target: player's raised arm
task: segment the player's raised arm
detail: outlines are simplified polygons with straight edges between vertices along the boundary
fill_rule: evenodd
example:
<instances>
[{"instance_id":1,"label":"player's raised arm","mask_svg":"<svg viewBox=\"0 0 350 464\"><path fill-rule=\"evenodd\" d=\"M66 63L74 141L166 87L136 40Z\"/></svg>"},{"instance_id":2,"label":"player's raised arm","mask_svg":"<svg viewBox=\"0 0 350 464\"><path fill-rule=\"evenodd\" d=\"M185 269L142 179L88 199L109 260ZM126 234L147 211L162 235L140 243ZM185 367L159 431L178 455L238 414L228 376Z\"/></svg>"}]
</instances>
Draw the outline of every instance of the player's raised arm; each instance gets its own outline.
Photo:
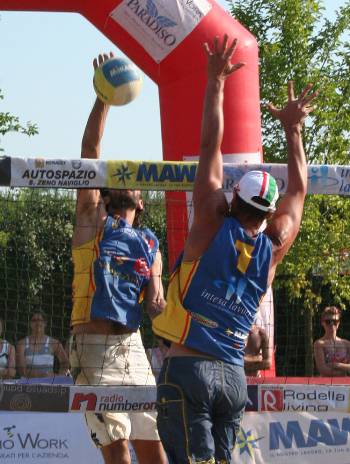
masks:
<instances>
[{"instance_id":1,"label":"player's raised arm","mask_svg":"<svg viewBox=\"0 0 350 464\"><path fill-rule=\"evenodd\" d=\"M288 83L288 101L284 108L279 109L270 104L268 108L271 114L277 119L279 119L284 129L287 142L288 152L288 183L287 190L265 232L271 238L273 245L273 253L272 264L270 274L270 281L274 274L276 265L280 262L291 246L296 237L299 230L303 211L304 202L307 191L307 167L302 138L302 129L305 119L314 108L312 103L318 92L312 92L312 85L310 84L302 91L299 97L294 97L294 87L292 81Z\"/></svg>"},{"instance_id":2,"label":"player's raised arm","mask_svg":"<svg viewBox=\"0 0 350 464\"><path fill-rule=\"evenodd\" d=\"M77 193L76 218L76 226L73 237L73 245L77 246L89 240L96 232L96 227L99 227L101 222L105 215L105 209L100 197L100 193L98 189L80 189ZM87 121L82 140L81 153L81 158L94 159L99 159L100 153L100 145L104 132L106 120L109 109L109 105L105 104L97 97ZM96 68L113 55L103 54L93 60L93 66L96 71Z\"/></svg>"},{"instance_id":3,"label":"player's raised arm","mask_svg":"<svg viewBox=\"0 0 350 464\"><path fill-rule=\"evenodd\" d=\"M194 210L195 218L202 216L204 221L208 217L208 213L216 209L218 200L215 197L215 193L222 187L223 175L223 167L221 150L224 128L223 101L224 101L224 87L226 79L244 65L241 63L232 64L231 60L236 48L237 43L236 39L232 40L225 34L221 42L218 37L214 37L214 42L212 46L205 42L204 47L208 58L207 83L203 113L200 147L200 159L195 181L193 194ZM223 200L223 193L218 201Z\"/></svg>"}]
</instances>

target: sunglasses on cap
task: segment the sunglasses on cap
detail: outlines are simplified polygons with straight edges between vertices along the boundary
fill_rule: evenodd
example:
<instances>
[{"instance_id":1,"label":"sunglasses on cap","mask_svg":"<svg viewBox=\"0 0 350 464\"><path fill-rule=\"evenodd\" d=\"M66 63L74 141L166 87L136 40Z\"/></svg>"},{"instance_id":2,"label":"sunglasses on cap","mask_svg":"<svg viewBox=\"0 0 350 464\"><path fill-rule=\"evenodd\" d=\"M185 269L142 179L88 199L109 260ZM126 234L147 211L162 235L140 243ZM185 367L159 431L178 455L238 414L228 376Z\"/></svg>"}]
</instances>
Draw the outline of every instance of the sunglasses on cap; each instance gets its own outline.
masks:
<instances>
[{"instance_id":1,"label":"sunglasses on cap","mask_svg":"<svg viewBox=\"0 0 350 464\"><path fill-rule=\"evenodd\" d=\"M340 321L340 319L324 319L324 322L328 325L337 325Z\"/></svg>"}]
</instances>

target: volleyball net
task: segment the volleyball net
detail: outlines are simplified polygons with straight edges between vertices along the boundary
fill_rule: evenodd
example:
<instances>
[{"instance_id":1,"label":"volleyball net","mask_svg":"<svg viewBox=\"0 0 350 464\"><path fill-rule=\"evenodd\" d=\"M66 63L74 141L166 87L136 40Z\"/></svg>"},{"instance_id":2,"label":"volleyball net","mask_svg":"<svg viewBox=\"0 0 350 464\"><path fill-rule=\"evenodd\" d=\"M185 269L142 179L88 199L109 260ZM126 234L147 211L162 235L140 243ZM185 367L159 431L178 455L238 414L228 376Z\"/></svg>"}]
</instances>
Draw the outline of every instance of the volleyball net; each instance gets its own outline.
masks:
<instances>
[{"instance_id":1,"label":"volleyball net","mask_svg":"<svg viewBox=\"0 0 350 464\"><path fill-rule=\"evenodd\" d=\"M182 250L192 215L191 193L197 166L196 162L149 162L74 160L27 159L5 157L0 160L0 280L0 314L3 324L1 338L14 346L17 352L16 373L12 379L2 379L0 386L0 410L61 411L142 411L154 409L155 388L147 385L130 386L126 383L117 386L75 385L56 355L53 376L38 378L23 372L18 354L20 343L26 360L30 365L30 356L25 355L26 344L33 328L33 316L45 318L45 334L59 343L68 356L73 274L71 255L71 242L75 221L76 188L98 188L141 189L146 206L142 226L151 228L159 239L164 263L163 282L166 290L169 271L178 255ZM317 374L314 364L312 347L314 340L321 336L319 314L323 306L338 304L344 309L350 297L349 220L350 166L315 165L308 167L308 196L301 230L297 241L281 266L276 277L272 294L265 301L258 314L257 324L263 326L268 336L274 367L270 372L262 372L260 378L250 379L251 383L266 383L276 376L275 382L288 385L288 377L297 377L311 383L310 378ZM270 172L276 179L281 193L285 192L287 181L287 165L244 165L224 164L224 188L229 198L233 187L247 170L260 169ZM150 360L150 375L157 374L160 365L158 344L153 335L148 317L144 316L141 328L142 339ZM346 338L350 323L347 312L343 310L343 319L338 332ZM41 345L35 350L49 356L53 352ZM335 377L330 383L338 384L340 380Z\"/></svg>"}]
</instances>

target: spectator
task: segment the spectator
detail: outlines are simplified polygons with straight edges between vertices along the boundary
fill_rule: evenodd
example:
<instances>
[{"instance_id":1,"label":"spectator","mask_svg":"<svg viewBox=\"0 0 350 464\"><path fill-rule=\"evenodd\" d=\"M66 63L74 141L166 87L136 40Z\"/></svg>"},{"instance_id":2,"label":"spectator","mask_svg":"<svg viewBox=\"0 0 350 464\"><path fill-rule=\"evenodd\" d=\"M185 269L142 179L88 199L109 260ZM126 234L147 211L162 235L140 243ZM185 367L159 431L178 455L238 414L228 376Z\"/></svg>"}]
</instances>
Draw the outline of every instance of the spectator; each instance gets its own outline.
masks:
<instances>
[{"instance_id":1,"label":"spectator","mask_svg":"<svg viewBox=\"0 0 350 464\"><path fill-rule=\"evenodd\" d=\"M7 379L14 378L16 374L15 363L15 349L13 345L12 345L6 340L2 337L3 335L4 323L3 319L0 319L0 379Z\"/></svg>"},{"instance_id":2,"label":"spectator","mask_svg":"<svg viewBox=\"0 0 350 464\"><path fill-rule=\"evenodd\" d=\"M30 322L31 334L19 341L17 347L17 362L19 374L23 377L30 378L41 378L54 376L54 361L56 356L59 363L59 374L65 375L69 368L69 362L62 344L57 340L45 334L47 319L45 314L41 311L36 311L32 314Z\"/></svg>"},{"instance_id":3,"label":"spectator","mask_svg":"<svg viewBox=\"0 0 350 464\"><path fill-rule=\"evenodd\" d=\"M249 332L245 348L244 355L244 366L245 372L247 376L258 377L262 376L260 370L270 369L271 365L271 355L269 347L269 341L268 337L264 328L258 326L254 324Z\"/></svg>"},{"instance_id":4,"label":"spectator","mask_svg":"<svg viewBox=\"0 0 350 464\"><path fill-rule=\"evenodd\" d=\"M345 376L350 374L350 341L341 338L336 335L339 327L341 316L341 310L335 306L329 306L324 309L321 315L321 324L324 330L324 336L314 342L314 355L316 367L320 375L325 376Z\"/></svg>"},{"instance_id":5,"label":"spectator","mask_svg":"<svg viewBox=\"0 0 350 464\"><path fill-rule=\"evenodd\" d=\"M169 348L169 343L165 340L159 337L154 337L156 338L157 346L155 346L146 350L147 356L151 365L152 371L156 379L158 379L158 377Z\"/></svg>"}]
</instances>

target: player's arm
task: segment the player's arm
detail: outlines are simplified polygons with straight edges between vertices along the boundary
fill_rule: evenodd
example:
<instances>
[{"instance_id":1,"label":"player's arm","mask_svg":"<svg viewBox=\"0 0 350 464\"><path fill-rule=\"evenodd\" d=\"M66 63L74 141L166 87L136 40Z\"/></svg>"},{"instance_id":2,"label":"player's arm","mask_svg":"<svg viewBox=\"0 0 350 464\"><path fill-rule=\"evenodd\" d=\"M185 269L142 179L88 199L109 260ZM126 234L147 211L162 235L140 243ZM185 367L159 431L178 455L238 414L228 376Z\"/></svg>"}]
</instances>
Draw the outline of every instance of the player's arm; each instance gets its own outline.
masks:
<instances>
[{"instance_id":1,"label":"player's arm","mask_svg":"<svg viewBox=\"0 0 350 464\"><path fill-rule=\"evenodd\" d=\"M224 130L224 118L223 109L225 80L243 65L243 63L232 64L231 60L236 48L237 40L230 41L225 33L222 43L215 36L212 50L206 42L204 45L208 60L207 81L203 112L200 145L200 156L193 190L194 222L200 225L215 220L215 216L221 216L226 206L226 201L223 192L221 191L223 179L223 165L221 147Z\"/></svg>"},{"instance_id":2,"label":"player's arm","mask_svg":"<svg viewBox=\"0 0 350 464\"><path fill-rule=\"evenodd\" d=\"M23 339L18 342L16 350L17 368L18 372L20 376L25 377L27 376L27 368L25 354L24 355L25 347L25 339Z\"/></svg>"},{"instance_id":3,"label":"player's arm","mask_svg":"<svg viewBox=\"0 0 350 464\"><path fill-rule=\"evenodd\" d=\"M156 254L155 260L153 264L151 269L150 280L146 288L145 293L145 304L146 310L151 320L159 314L165 307L166 303L164 297L164 291L162 281L162 257L159 249Z\"/></svg>"},{"instance_id":4,"label":"player's arm","mask_svg":"<svg viewBox=\"0 0 350 464\"><path fill-rule=\"evenodd\" d=\"M269 341L266 333L264 330L260 330L259 333L261 340L261 352L257 355L252 355L246 354L244 357L244 366L247 371L251 371L260 370L270 369L271 365L271 355L269 347Z\"/></svg>"},{"instance_id":5,"label":"player's arm","mask_svg":"<svg viewBox=\"0 0 350 464\"><path fill-rule=\"evenodd\" d=\"M273 244L273 255L270 272L269 280L272 281L276 266L283 258L291 246L295 239L299 230L301 221L305 197L307 192L307 167L302 138L302 128L305 120L309 113L313 111L312 103L318 92L312 92L312 85L308 85L302 92L299 97L295 98L293 83L292 81L288 83L288 101L285 107L281 109L277 109L271 103L268 107L270 112L275 118L279 119L284 129L287 143L288 155L288 184L286 192L271 220L265 232L271 239Z\"/></svg>"},{"instance_id":6,"label":"player's arm","mask_svg":"<svg viewBox=\"0 0 350 464\"><path fill-rule=\"evenodd\" d=\"M76 216L76 225L73 236L73 245L79 245L91 239L95 234L105 216L105 209L98 189L79 189L77 193ZM104 103L97 97L91 111L83 134L81 150L81 158L92 159L99 159L101 142L104 132L106 120L110 106ZM95 69L106 60L110 58L108 55L99 55L98 59L94 58L93 65Z\"/></svg>"}]
</instances>

